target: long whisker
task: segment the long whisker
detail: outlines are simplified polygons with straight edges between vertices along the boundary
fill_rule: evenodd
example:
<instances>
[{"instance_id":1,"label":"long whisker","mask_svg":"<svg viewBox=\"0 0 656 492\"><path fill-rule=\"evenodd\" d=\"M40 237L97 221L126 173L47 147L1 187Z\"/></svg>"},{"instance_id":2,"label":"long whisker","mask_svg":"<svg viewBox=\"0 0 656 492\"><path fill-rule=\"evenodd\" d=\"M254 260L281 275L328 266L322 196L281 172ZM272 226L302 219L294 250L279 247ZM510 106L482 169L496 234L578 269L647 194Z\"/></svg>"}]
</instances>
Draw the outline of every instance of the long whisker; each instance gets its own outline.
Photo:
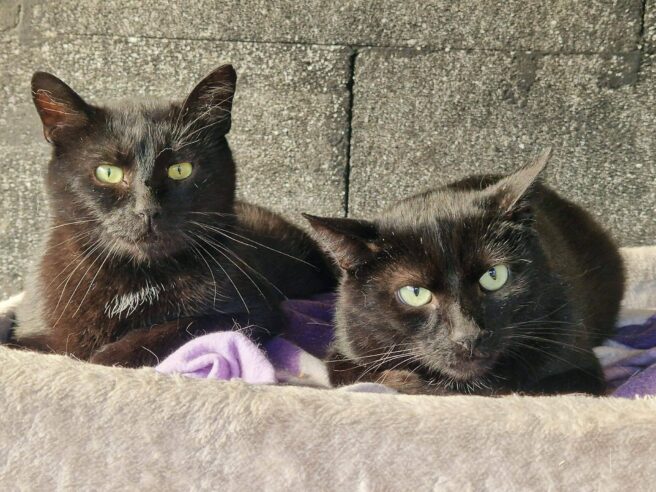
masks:
<instances>
[{"instance_id":1,"label":"long whisker","mask_svg":"<svg viewBox=\"0 0 656 492\"><path fill-rule=\"evenodd\" d=\"M195 246L197 244L193 239L189 238L190 242L192 243L190 246L192 250L198 258L202 259L202 260L206 265L212 278L214 289L213 303L213 307L216 307L217 291L217 285L213 270L203 255L198 250Z\"/></svg>"},{"instance_id":2,"label":"long whisker","mask_svg":"<svg viewBox=\"0 0 656 492\"><path fill-rule=\"evenodd\" d=\"M266 282L282 296L286 298L283 292L265 276L240 257L232 250L226 246L207 237L203 235L203 237L207 244L219 252L225 256L225 253L230 254L234 259L242 264L254 274ZM258 285L251 279L249 275L227 257L225 258L233 263L249 279L260 293L262 293Z\"/></svg>"},{"instance_id":3,"label":"long whisker","mask_svg":"<svg viewBox=\"0 0 656 492\"><path fill-rule=\"evenodd\" d=\"M98 222L98 220L94 218L90 218L92 219L74 221L56 225L45 229L46 231L50 231L63 227L80 224L92 222Z\"/></svg>"},{"instance_id":4,"label":"long whisker","mask_svg":"<svg viewBox=\"0 0 656 492\"><path fill-rule=\"evenodd\" d=\"M102 270L107 261L112 257L115 251L116 246L116 242L113 242L110 248L108 249L104 259L98 268L96 273L90 282L88 287L83 297L74 313L72 314L73 318L80 310L84 302L93 286L96 279Z\"/></svg>"},{"instance_id":5,"label":"long whisker","mask_svg":"<svg viewBox=\"0 0 656 492\"><path fill-rule=\"evenodd\" d=\"M241 271L254 286L262 297L265 301L267 298L258 285L247 272L246 272L229 257L222 251L211 242L207 240L203 237L199 235L196 235L197 238L202 241L210 247L212 248L220 254L236 267L240 271Z\"/></svg>"},{"instance_id":6,"label":"long whisker","mask_svg":"<svg viewBox=\"0 0 656 492\"><path fill-rule=\"evenodd\" d=\"M533 336L522 334L518 334L508 337L508 339L513 340L532 340L538 342L544 342L564 347L577 352L588 354L589 351L575 345L566 343L559 341L546 338L542 337Z\"/></svg>"},{"instance_id":7,"label":"long whisker","mask_svg":"<svg viewBox=\"0 0 656 492\"><path fill-rule=\"evenodd\" d=\"M246 312L250 314L250 311L246 302L240 291L231 277L225 269L220 263L204 246L197 242L195 244L205 252L216 264L223 272L226 277L232 285L239 297L246 310Z\"/></svg>"},{"instance_id":8,"label":"long whisker","mask_svg":"<svg viewBox=\"0 0 656 492\"><path fill-rule=\"evenodd\" d=\"M257 246L267 249L284 256L309 266L315 269L315 266L308 262L299 258L277 249L261 243L252 239L248 237L237 233L233 231L228 231L225 229L205 224L202 224L211 230L223 236L236 242L240 242L236 238L231 236L236 236L242 240L250 243Z\"/></svg>"},{"instance_id":9,"label":"long whisker","mask_svg":"<svg viewBox=\"0 0 656 492\"><path fill-rule=\"evenodd\" d=\"M60 296L54 310L56 312L59 305L66 290L68 283L77 270L80 268L86 259L88 259L99 246L100 244L100 240L95 240L90 249L80 255L82 257L76 266L62 282L60 282L57 288L61 288Z\"/></svg>"},{"instance_id":10,"label":"long whisker","mask_svg":"<svg viewBox=\"0 0 656 492\"><path fill-rule=\"evenodd\" d=\"M569 366L580 370L591 376L595 376L596 375L587 371L581 366L574 363L563 358L559 357L552 353L541 349L532 345L527 344L523 344L520 342L515 342L516 344L525 348L529 350L534 350L556 360L563 362Z\"/></svg>"},{"instance_id":11,"label":"long whisker","mask_svg":"<svg viewBox=\"0 0 656 492\"><path fill-rule=\"evenodd\" d=\"M53 325L53 327L56 326L63 316L71 302L75 294L88 273L93 266L99 258L97 255L92 261L85 272L81 275L79 280L76 286L70 296L60 315L57 319ZM100 247L101 243L99 240L97 244L94 248L84 260L82 260L72 273L76 271L79 266L83 264L83 261L87 260L92 254L94 252ZM63 294L66 286L65 286L61 293ZM55 310L58 308L56 306ZM68 284L67 280L66 285Z\"/></svg>"}]
</instances>

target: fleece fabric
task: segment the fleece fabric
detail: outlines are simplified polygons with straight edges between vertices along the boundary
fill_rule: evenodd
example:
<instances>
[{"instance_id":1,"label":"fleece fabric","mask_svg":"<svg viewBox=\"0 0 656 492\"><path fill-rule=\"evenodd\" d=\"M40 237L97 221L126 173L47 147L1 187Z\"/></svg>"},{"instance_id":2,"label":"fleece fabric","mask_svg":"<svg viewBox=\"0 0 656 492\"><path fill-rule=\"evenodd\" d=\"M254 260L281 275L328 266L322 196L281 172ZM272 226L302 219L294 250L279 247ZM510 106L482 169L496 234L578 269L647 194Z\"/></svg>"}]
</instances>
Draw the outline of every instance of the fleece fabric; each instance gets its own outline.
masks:
<instances>
[{"instance_id":1,"label":"fleece fabric","mask_svg":"<svg viewBox=\"0 0 656 492\"><path fill-rule=\"evenodd\" d=\"M409 396L290 386L252 385L239 380L219 381L156 373L151 367L135 370L96 366L62 356L37 354L0 347L0 490L375 490L651 490L656 479L656 398L596 398L579 395L548 397ZM625 309L656 308L656 290L643 288L656 282L656 247L624 250L631 282L625 301Z\"/></svg>"}]
</instances>

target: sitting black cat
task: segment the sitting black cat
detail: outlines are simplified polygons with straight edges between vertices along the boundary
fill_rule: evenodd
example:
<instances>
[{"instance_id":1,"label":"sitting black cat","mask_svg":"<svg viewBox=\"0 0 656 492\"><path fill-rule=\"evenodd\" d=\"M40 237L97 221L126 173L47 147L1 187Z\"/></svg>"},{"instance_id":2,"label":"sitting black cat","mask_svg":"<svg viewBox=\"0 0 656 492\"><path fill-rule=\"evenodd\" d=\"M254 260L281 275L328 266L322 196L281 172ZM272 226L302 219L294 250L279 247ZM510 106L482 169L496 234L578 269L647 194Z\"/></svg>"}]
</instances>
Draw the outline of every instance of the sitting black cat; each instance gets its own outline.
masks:
<instances>
[{"instance_id":1,"label":"sitting black cat","mask_svg":"<svg viewBox=\"0 0 656 492\"><path fill-rule=\"evenodd\" d=\"M17 312L17 323L11 343L22 347L68 354L93 362L131 366L152 364L195 335L209 330L237 326L248 329L255 338L266 336L279 325L277 304L286 296L302 297L334 287L333 275L320 250L307 235L278 216L262 208L235 201L235 166L226 138L231 125L231 109L237 76L231 65L217 68L198 84L182 103L137 102L105 107L90 105L59 79L47 73L35 73L32 82L33 99L43 124L45 138L54 146L46 181L52 218L43 249L27 282L26 296Z\"/></svg>"},{"instance_id":2,"label":"sitting black cat","mask_svg":"<svg viewBox=\"0 0 656 492\"><path fill-rule=\"evenodd\" d=\"M616 245L589 214L536 180L548 160L548 151L531 164L511 175L473 177L402 200L373 221L307 217L325 247L343 271L336 312L335 360L331 361L333 383L341 384L361 380L377 380L406 392L443 394L453 392L492 394L515 392L542 394L566 392L604 393L605 386L598 360L591 349L611 334L619 309L624 283L623 265Z\"/></svg>"}]
</instances>

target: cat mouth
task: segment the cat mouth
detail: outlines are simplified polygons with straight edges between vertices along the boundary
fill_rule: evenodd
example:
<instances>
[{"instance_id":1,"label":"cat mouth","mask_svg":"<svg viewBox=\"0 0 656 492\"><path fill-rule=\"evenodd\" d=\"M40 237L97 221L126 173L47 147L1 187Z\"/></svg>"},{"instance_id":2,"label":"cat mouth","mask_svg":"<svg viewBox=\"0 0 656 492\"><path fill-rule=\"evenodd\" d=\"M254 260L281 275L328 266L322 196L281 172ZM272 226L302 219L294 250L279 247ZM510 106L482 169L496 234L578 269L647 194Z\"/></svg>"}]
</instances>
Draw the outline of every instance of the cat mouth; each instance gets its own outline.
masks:
<instances>
[{"instance_id":1,"label":"cat mouth","mask_svg":"<svg viewBox=\"0 0 656 492\"><path fill-rule=\"evenodd\" d=\"M492 368L497 358L496 354L487 352L475 355L458 356L452 361L447 364L442 368L442 372L449 376L462 381L467 381L482 376Z\"/></svg>"},{"instance_id":2,"label":"cat mouth","mask_svg":"<svg viewBox=\"0 0 656 492\"><path fill-rule=\"evenodd\" d=\"M498 354L494 353L483 353L475 355L455 355L451 360L438 363L435 361L425 361L421 364L428 372L434 376L439 374L460 382L466 382L474 380L483 376L492 369L498 358Z\"/></svg>"},{"instance_id":3,"label":"cat mouth","mask_svg":"<svg viewBox=\"0 0 656 492\"><path fill-rule=\"evenodd\" d=\"M172 253L173 246L167 239L160 234L154 233L150 233L135 237L127 237L121 236L117 238L118 245L123 251L137 259L153 259L167 256Z\"/></svg>"}]
</instances>

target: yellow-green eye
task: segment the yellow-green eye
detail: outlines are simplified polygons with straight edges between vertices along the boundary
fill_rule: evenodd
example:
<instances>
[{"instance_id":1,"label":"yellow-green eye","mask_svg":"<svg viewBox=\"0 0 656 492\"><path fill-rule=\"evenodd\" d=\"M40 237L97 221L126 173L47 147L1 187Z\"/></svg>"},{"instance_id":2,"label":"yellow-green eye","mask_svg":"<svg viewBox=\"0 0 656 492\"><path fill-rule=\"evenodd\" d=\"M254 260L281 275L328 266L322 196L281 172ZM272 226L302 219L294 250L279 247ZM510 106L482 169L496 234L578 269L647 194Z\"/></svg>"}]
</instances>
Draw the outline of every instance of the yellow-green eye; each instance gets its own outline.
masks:
<instances>
[{"instance_id":1,"label":"yellow-green eye","mask_svg":"<svg viewBox=\"0 0 656 492\"><path fill-rule=\"evenodd\" d=\"M104 183L112 184L116 184L122 181L124 174L122 168L109 164L104 164L97 167L95 173L98 180Z\"/></svg>"},{"instance_id":2,"label":"yellow-green eye","mask_svg":"<svg viewBox=\"0 0 656 492\"><path fill-rule=\"evenodd\" d=\"M413 307L419 307L428 304L432 298L432 293L428 289L421 287L409 286L405 286L396 291L399 298L403 303Z\"/></svg>"},{"instance_id":3,"label":"yellow-green eye","mask_svg":"<svg viewBox=\"0 0 656 492\"><path fill-rule=\"evenodd\" d=\"M168 175L170 179L177 180L183 180L187 178L191 175L193 168L192 164L188 162L181 163L175 164L168 168Z\"/></svg>"},{"instance_id":4,"label":"yellow-green eye","mask_svg":"<svg viewBox=\"0 0 656 492\"><path fill-rule=\"evenodd\" d=\"M480 277L479 282L482 288L488 291L495 291L501 288L508 281L508 269L506 265L500 264L492 267Z\"/></svg>"}]
</instances>

